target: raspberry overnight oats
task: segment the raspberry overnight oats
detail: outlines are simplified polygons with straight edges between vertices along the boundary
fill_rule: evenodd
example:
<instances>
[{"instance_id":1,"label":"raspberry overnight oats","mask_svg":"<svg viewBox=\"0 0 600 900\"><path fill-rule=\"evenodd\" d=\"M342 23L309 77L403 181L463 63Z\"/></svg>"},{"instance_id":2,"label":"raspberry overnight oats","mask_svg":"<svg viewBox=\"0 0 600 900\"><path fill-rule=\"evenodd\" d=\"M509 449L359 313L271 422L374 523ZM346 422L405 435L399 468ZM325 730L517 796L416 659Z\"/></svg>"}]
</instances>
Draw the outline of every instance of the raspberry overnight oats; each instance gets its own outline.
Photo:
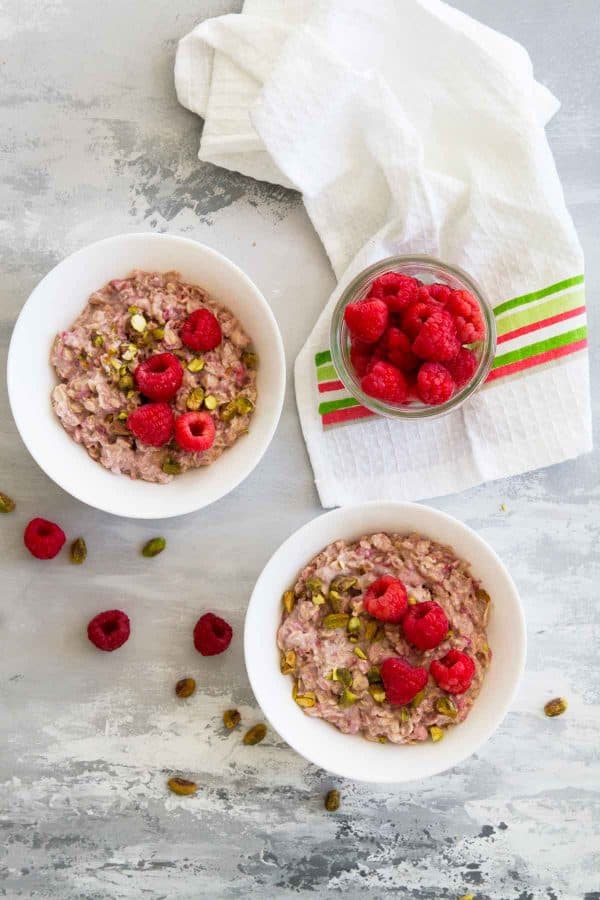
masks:
<instances>
[{"instance_id":1,"label":"raspberry overnight oats","mask_svg":"<svg viewBox=\"0 0 600 900\"><path fill-rule=\"evenodd\" d=\"M331 543L303 569L293 587L283 595L283 617L276 637L281 656L281 671L293 677L292 696L307 715L325 719L344 733L360 734L372 741L403 743L442 739L447 728L465 721L481 688L491 656L486 633L491 598L470 573L469 563L457 557L452 549L417 534L394 534L376 533L351 543L341 540Z\"/></svg>"},{"instance_id":2,"label":"raspberry overnight oats","mask_svg":"<svg viewBox=\"0 0 600 900\"><path fill-rule=\"evenodd\" d=\"M135 270L128 278L113 280L92 295L72 326L55 337L50 359L60 381L52 393L52 405L65 430L94 459L112 472L162 484L188 469L211 464L248 429L256 401L256 354L252 352L250 339L235 316L209 296L201 287L181 282L178 272L154 273Z\"/></svg>"}]
</instances>

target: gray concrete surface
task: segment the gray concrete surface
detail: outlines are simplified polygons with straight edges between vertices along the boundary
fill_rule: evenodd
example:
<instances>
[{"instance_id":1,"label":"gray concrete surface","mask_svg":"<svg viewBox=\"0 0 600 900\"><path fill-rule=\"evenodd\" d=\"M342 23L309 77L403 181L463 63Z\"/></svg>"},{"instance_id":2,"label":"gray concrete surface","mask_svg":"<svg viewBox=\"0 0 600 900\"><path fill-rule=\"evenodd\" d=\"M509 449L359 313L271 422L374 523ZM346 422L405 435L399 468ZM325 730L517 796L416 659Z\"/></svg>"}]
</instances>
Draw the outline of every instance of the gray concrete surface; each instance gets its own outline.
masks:
<instances>
[{"instance_id":1,"label":"gray concrete surface","mask_svg":"<svg viewBox=\"0 0 600 900\"><path fill-rule=\"evenodd\" d=\"M526 676L516 705L493 740L463 766L425 782L395 790L343 783L340 813L324 814L321 794L336 782L307 764L272 733L259 747L245 748L218 725L223 708L236 704L249 724L260 719L243 669L241 631L246 600L259 570L284 536L320 512L289 386L282 423L263 463L231 496L199 514L158 525L116 519L83 507L50 483L25 452L11 420L4 384L0 393L0 489L17 496L18 510L0 521L1 594L0 896L67 900L335 896L438 900L472 893L480 900L599 899L599 579L598 454L434 502L473 526L504 556L521 590L528 618L530 648ZM2 151L0 358L2 372L12 325L32 286L64 255L93 240L126 230L154 230L193 236L226 253L246 270L268 296L283 331L289 370L334 280L298 196L201 164L195 159L201 122L178 106L171 81L175 44L201 17L239 9L240 4L223 0L5 0L0 7L1 146ZM548 131L569 203L587 253L593 378L598 385L600 166L600 33L598 0L459 0L458 6L526 44L538 75L564 103ZM22 527L37 513L60 521L72 536L84 534L91 549L87 565L77 570L61 558L48 567L33 564L21 544ZM116 655L91 653L84 626L94 612L113 605L125 606L132 618L135 637ZM189 633L200 608L223 609L237 632L231 650L221 658L201 659L192 649ZM163 782L174 771L197 778L202 788L194 800L169 797ZM138 556L139 544L158 532L168 537L168 550L153 562ZM199 680L198 695L182 704L174 702L174 680L190 672ZM544 701L560 692L571 701L567 716L550 722L541 714Z\"/></svg>"}]
</instances>

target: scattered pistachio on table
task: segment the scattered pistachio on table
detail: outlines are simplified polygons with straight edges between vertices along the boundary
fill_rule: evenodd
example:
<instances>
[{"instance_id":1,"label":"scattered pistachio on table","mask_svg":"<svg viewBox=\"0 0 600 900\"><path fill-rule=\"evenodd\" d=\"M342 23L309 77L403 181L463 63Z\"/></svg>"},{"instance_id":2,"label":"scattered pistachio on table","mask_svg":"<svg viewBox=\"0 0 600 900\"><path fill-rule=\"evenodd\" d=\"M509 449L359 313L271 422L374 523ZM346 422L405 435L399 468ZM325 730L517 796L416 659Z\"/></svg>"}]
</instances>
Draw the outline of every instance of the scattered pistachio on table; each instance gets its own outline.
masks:
<instances>
[{"instance_id":1,"label":"scattered pistachio on table","mask_svg":"<svg viewBox=\"0 0 600 900\"><path fill-rule=\"evenodd\" d=\"M167 785L172 792L180 796L186 796L195 794L198 788L196 783L192 781L178 777L174 777L168 780Z\"/></svg>"},{"instance_id":2,"label":"scattered pistachio on table","mask_svg":"<svg viewBox=\"0 0 600 900\"><path fill-rule=\"evenodd\" d=\"M0 492L0 513L8 513L12 512L15 508L16 504L14 500L10 497L4 493Z\"/></svg>"},{"instance_id":3,"label":"scattered pistachio on table","mask_svg":"<svg viewBox=\"0 0 600 900\"><path fill-rule=\"evenodd\" d=\"M333 789L326 794L324 802L325 809L329 812L334 812L338 810L340 806L340 795L339 790Z\"/></svg>"},{"instance_id":4,"label":"scattered pistachio on table","mask_svg":"<svg viewBox=\"0 0 600 900\"><path fill-rule=\"evenodd\" d=\"M82 564L85 560L87 556L87 546L83 537L76 538L71 545L70 552L70 559L73 564Z\"/></svg>"},{"instance_id":5,"label":"scattered pistachio on table","mask_svg":"<svg viewBox=\"0 0 600 900\"><path fill-rule=\"evenodd\" d=\"M544 712L547 717L554 717L562 715L568 709L568 704L565 698L557 697L547 702L544 707Z\"/></svg>"},{"instance_id":6,"label":"scattered pistachio on table","mask_svg":"<svg viewBox=\"0 0 600 900\"><path fill-rule=\"evenodd\" d=\"M232 730L240 724L241 720L241 715L237 709L229 709L224 711L223 716L223 721L224 725L228 730Z\"/></svg>"},{"instance_id":7,"label":"scattered pistachio on table","mask_svg":"<svg viewBox=\"0 0 600 900\"><path fill-rule=\"evenodd\" d=\"M146 542L142 549L142 554L144 557L151 558L156 556L164 550L166 545L166 540L162 537L156 537Z\"/></svg>"},{"instance_id":8,"label":"scattered pistachio on table","mask_svg":"<svg viewBox=\"0 0 600 900\"><path fill-rule=\"evenodd\" d=\"M261 742L265 738L267 731L266 725L262 723L258 723L249 729L244 736L243 741L244 745L255 745Z\"/></svg>"},{"instance_id":9,"label":"scattered pistachio on table","mask_svg":"<svg viewBox=\"0 0 600 900\"><path fill-rule=\"evenodd\" d=\"M196 689L196 682L194 678L190 677L186 677L177 681L175 688L176 695L180 698L187 698L193 695Z\"/></svg>"}]
</instances>

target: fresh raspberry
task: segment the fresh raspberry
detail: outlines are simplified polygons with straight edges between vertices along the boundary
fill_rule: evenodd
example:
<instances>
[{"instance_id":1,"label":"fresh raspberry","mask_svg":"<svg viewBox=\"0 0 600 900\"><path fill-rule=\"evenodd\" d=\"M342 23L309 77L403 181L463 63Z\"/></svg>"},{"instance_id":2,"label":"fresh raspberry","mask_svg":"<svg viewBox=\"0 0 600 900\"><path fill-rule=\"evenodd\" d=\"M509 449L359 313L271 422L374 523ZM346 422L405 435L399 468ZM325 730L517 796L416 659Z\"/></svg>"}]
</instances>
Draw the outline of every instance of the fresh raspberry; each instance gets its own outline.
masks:
<instances>
[{"instance_id":1,"label":"fresh raspberry","mask_svg":"<svg viewBox=\"0 0 600 900\"><path fill-rule=\"evenodd\" d=\"M448 302L452 294L452 290L448 285L440 283L435 283L427 285L427 289L430 296L431 297L438 302L444 305Z\"/></svg>"},{"instance_id":2,"label":"fresh raspberry","mask_svg":"<svg viewBox=\"0 0 600 900\"><path fill-rule=\"evenodd\" d=\"M374 345L365 343L353 338L350 350L350 356L351 362L357 375L362 378L367 372L374 353Z\"/></svg>"},{"instance_id":3,"label":"fresh raspberry","mask_svg":"<svg viewBox=\"0 0 600 900\"><path fill-rule=\"evenodd\" d=\"M466 347L462 347L455 358L446 362L445 366L450 373L456 385L457 389L462 387L472 379L478 366L477 358L473 352Z\"/></svg>"},{"instance_id":4,"label":"fresh raspberry","mask_svg":"<svg viewBox=\"0 0 600 900\"><path fill-rule=\"evenodd\" d=\"M388 272L374 280L369 290L369 297L383 300L391 312L399 312L414 299L421 282L416 279L396 272Z\"/></svg>"},{"instance_id":5,"label":"fresh raspberry","mask_svg":"<svg viewBox=\"0 0 600 900\"><path fill-rule=\"evenodd\" d=\"M200 308L191 313L184 322L180 336L184 345L195 351L209 351L220 345L222 338L221 327L217 318L211 311L205 308Z\"/></svg>"},{"instance_id":6,"label":"fresh raspberry","mask_svg":"<svg viewBox=\"0 0 600 900\"><path fill-rule=\"evenodd\" d=\"M155 447L161 447L169 441L172 435L174 426L174 417L171 408L165 403L149 403L139 407L130 414L127 419L127 426L134 436L143 443Z\"/></svg>"},{"instance_id":7,"label":"fresh raspberry","mask_svg":"<svg viewBox=\"0 0 600 900\"><path fill-rule=\"evenodd\" d=\"M155 401L167 401L173 398L181 386L183 378L183 370L181 364L175 355L169 352L164 352L150 357L136 367L134 375L137 387L144 396Z\"/></svg>"},{"instance_id":8,"label":"fresh raspberry","mask_svg":"<svg viewBox=\"0 0 600 900\"><path fill-rule=\"evenodd\" d=\"M370 369L367 375L361 379L361 389L370 396L392 403L402 403L406 400L407 392L406 379L400 370L387 362L377 361Z\"/></svg>"},{"instance_id":9,"label":"fresh raspberry","mask_svg":"<svg viewBox=\"0 0 600 900\"><path fill-rule=\"evenodd\" d=\"M382 350L388 361L405 373L410 372L417 368L419 361L417 357L411 350L411 343L406 334L397 327L391 326L386 331L383 337L378 345Z\"/></svg>"},{"instance_id":10,"label":"fresh raspberry","mask_svg":"<svg viewBox=\"0 0 600 900\"><path fill-rule=\"evenodd\" d=\"M467 344L482 340L485 335L485 327L483 317L478 303L475 297L467 291L454 290L446 305L446 309L454 318L455 323L459 338L462 344Z\"/></svg>"},{"instance_id":11,"label":"fresh raspberry","mask_svg":"<svg viewBox=\"0 0 600 900\"><path fill-rule=\"evenodd\" d=\"M404 635L407 641L419 650L430 650L438 646L446 637L449 626L447 617L442 607L434 601L426 601L409 607L402 624Z\"/></svg>"},{"instance_id":12,"label":"fresh raspberry","mask_svg":"<svg viewBox=\"0 0 600 900\"><path fill-rule=\"evenodd\" d=\"M475 664L471 657L462 651L451 649L442 659L432 661L430 668L431 674L439 687L448 693L455 694L461 694L466 692L470 686L475 673Z\"/></svg>"},{"instance_id":13,"label":"fresh raspberry","mask_svg":"<svg viewBox=\"0 0 600 900\"><path fill-rule=\"evenodd\" d=\"M25 545L32 555L39 559L52 559L59 553L65 542L66 536L62 529L56 524L42 518L33 518L26 527L24 533L24 541Z\"/></svg>"},{"instance_id":14,"label":"fresh raspberry","mask_svg":"<svg viewBox=\"0 0 600 900\"><path fill-rule=\"evenodd\" d=\"M208 450L214 443L216 430L213 418L208 412L189 412L177 417L175 424L175 438L178 445L184 450L191 452L200 452Z\"/></svg>"},{"instance_id":15,"label":"fresh raspberry","mask_svg":"<svg viewBox=\"0 0 600 900\"><path fill-rule=\"evenodd\" d=\"M388 321L388 308L382 300L376 299L367 299L359 302L348 304L344 311L344 319L352 336L366 343L376 343L384 332Z\"/></svg>"},{"instance_id":16,"label":"fresh raspberry","mask_svg":"<svg viewBox=\"0 0 600 900\"><path fill-rule=\"evenodd\" d=\"M425 668L413 667L406 659L399 657L389 657L380 665L380 673L385 690L387 701L393 705L406 705L426 686L428 679L428 673Z\"/></svg>"},{"instance_id":17,"label":"fresh raspberry","mask_svg":"<svg viewBox=\"0 0 600 900\"><path fill-rule=\"evenodd\" d=\"M194 645L197 651L204 656L208 656L217 655L225 651L229 647L233 635L233 631L230 625L223 619L211 613L207 613L199 618L194 628L193 635Z\"/></svg>"},{"instance_id":18,"label":"fresh raspberry","mask_svg":"<svg viewBox=\"0 0 600 900\"><path fill-rule=\"evenodd\" d=\"M441 308L428 318L427 318L414 341L412 349L419 357L426 360L442 362L455 358L461 348L452 316Z\"/></svg>"},{"instance_id":19,"label":"fresh raspberry","mask_svg":"<svg viewBox=\"0 0 600 900\"><path fill-rule=\"evenodd\" d=\"M382 621L393 623L400 623L407 609L407 593L404 585L401 581L387 575L379 578L372 582L365 594L364 601L364 608L368 614Z\"/></svg>"},{"instance_id":20,"label":"fresh raspberry","mask_svg":"<svg viewBox=\"0 0 600 900\"><path fill-rule=\"evenodd\" d=\"M412 341L416 338L426 320L437 311L441 309L440 305L435 301L430 298L423 300L416 300L410 303L403 312L401 318L402 329Z\"/></svg>"},{"instance_id":21,"label":"fresh raspberry","mask_svg":"<svg viewBox=\"0 0 600 900\"><path fill-rule=\"evenodd\" d=\"M417 391L422 402L428 405L437 405L445 403L453 395L455 388L455 384L448 370L442 364L435 362L426 362L421 367L418 373L417 380Z\"/></svg>"},{"instance_id":22,"label":"fresh raspberry","mask_svg":"<svg viewBox=\"0 0 600 900\"><path fill-rule=\"evenodd\" d=\"M130 635L130 619L123 611L114 609L102 612L97 615L88 623L87 632L89 640L99 649L105 651L114 651L123 645L128 639Z\"/></svg>"}]
</instances>

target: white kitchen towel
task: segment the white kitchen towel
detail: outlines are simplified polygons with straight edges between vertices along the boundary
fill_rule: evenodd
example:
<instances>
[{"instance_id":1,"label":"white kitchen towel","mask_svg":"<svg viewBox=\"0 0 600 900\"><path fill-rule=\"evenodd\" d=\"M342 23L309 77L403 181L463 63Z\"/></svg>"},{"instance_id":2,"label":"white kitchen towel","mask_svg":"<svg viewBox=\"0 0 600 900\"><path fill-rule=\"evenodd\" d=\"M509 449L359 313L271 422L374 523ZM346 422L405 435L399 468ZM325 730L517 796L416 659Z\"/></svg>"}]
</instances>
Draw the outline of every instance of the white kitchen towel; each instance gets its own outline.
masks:
<instances>
[{"instance_id":1,"label":"white kitchen towel","mask_svg":"<svg viewBox=\"0 0 600 900\"><path fill-rule=\"evenodd\" d=\"M592 449L582 252L563 195L544 129L559 104L534 78L529 57L521 46L437 0L246 0L243 13L207 20L179 43L175 74L179 101L205 118L199 158L299 190L340 281L295 363L298 409L322 504L327 507L374 498L421 499L457 491L489 480L553 464ZM373 416L344 391L331 364L327 337L331 311L346 283L374 260L398 254L427 253L465 269L481 284L494 306L499 337L495 365L485 387L459 410L434 422L404 423Z\"/></svg>"}]
</instances>

